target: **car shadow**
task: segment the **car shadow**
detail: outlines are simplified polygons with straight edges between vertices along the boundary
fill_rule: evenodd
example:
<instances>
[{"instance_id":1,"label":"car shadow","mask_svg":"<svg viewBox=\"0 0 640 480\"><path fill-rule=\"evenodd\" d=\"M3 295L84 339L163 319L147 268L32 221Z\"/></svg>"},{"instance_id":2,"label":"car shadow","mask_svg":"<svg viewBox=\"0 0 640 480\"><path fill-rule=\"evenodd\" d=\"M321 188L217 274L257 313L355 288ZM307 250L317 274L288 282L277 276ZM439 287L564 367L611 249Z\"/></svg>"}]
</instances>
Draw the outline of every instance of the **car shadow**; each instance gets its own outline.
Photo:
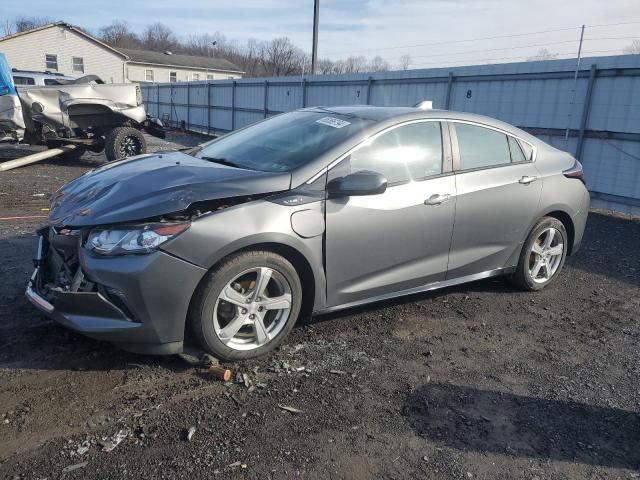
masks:
<instances>
[{"instance_id":1,"label":"car shadow","mask_svg":"<svg viewBox=\"0 0 640 480\"><path fill-rule=\"evenodd\" d=\"M434 383L423 385L406 398L403 413L416 434L433 442L461 450L512 456L564 461L617 468L640 469L640 413L615 408L590 405L569 400L553 400L485 390L458 385Z\"/></svg>"}]
</instances>

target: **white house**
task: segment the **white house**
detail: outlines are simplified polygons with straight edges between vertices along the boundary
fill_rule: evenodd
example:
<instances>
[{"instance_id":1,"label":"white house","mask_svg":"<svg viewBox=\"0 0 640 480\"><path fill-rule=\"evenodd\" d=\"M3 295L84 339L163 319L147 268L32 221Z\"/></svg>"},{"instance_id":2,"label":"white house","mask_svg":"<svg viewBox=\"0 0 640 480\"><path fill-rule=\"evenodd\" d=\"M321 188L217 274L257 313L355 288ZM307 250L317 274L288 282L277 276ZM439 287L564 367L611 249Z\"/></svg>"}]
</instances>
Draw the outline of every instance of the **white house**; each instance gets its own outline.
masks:
<instances>
[{"instance_id":1,"label":"white house","mask_svg":"<svg viewBox=\"0 0 640 480\"><path fill-rule=\"evenodd\" d=\"M74 76L89 74L97 75L108 83L131 82L157 82L207 80L241 78L243 73L235 64L223 59L147 51L116 48L106 44L78 28L63 22L58 22L0 38L0 52L5 54L11 67L22 70L45 71L58 72Z\"/></svg>"}]
</instances>

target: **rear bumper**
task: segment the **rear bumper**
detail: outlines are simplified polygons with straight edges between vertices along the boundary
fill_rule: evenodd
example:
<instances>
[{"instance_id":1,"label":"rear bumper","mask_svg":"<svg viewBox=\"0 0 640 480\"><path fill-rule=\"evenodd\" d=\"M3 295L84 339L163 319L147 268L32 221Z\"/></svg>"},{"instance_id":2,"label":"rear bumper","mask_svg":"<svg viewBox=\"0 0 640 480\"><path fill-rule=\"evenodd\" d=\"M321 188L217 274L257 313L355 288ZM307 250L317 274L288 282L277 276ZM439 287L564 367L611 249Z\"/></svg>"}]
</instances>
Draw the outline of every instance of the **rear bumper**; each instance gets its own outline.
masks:
<instances>
[{"instance_id":1,"label":"rear bumper","mask_svg":"<svg viewBox=\"0 0 640 480\"><path fill-rule=\"evenodd\" d=\"M46 240L39 236L38 251L35 261L36 267L24 294L39 310L66 327L95 339L113 342L125 350L153 354L169 354L182 352L185 323L191 297L206 270L160 251L147 255L99 258L83 250L80 254L81 275L89 281L101 286L101 291L81 291L76 288L50 290L45 294L43 290L43 271L45 264Z\"/></svg>"},{"instance_id":2,"label":"rear bumper","mask_svg":"<svg viewBox=\"0 0 640 480\"><path fill-rule=\"evenodd\" d=\"M576 253L580 250L588 216L590 201L590 196L585 187L584 192L584 196L581 207L579 212L572 216L572 221L574 228L574 235L573 244L569 253L572 255Z\"/></svg>"}]
</instances>

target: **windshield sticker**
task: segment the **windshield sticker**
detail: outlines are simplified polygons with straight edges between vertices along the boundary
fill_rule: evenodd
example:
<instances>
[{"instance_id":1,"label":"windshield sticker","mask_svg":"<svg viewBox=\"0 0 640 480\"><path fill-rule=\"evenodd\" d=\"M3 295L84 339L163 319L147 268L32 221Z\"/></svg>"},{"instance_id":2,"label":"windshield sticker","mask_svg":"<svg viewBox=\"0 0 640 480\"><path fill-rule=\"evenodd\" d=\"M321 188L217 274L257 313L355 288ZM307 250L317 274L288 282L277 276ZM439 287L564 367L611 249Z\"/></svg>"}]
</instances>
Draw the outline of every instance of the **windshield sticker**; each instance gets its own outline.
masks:
<instances>
[{"instance_id":1,"label":"windshield sticker","mask_svg":"<svg viewBox=\"0 0 640 480\"><path fill-rule=\"evenodd\" d=\"M316 123L318 123L336 128L342 128L349 125L351 123L337 118L331 117L324 117L316 121Z\"/></svg>"}]
</instances>

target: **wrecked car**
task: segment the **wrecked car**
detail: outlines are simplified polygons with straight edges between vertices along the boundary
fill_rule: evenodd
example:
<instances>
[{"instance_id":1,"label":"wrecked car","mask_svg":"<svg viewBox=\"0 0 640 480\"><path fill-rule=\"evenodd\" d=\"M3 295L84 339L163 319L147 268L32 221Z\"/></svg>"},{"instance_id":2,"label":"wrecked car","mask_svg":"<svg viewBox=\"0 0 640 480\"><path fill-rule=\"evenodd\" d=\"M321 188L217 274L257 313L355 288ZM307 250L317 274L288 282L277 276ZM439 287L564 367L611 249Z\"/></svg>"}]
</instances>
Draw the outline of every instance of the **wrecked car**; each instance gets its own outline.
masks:
<instances>
[{"instance_id":1,"label":"wrecked car","mask_svg":"<svg viewBox=\"0 0 640 480\"><path fill-rule=\"evenodd\" d=\"M506 123L478 115L412 108L353 107L316 107L278 115L185 152L175 151L144 155L106 164L66 184L52 196L47 228L40 229L34 271L25 295L42 311L69 328L138 353L169 354L181 352L187 336L195 338L206 351L221 359L239 360L260 356L278 347L301 316L332 311L504 274L524 290L537 291L555 282L568 255L577 251L585 228L589 199L579 162L567 154Z\"/></svg>"},{"instance_id":2,"label":"wrecked car","mask_svg":"<svg viewBox=\"0 0 640 480\"><path fill-rule=\"evenodd\" d=\"M97 153L103 151L109 160L138 155L146 152L146 142L142 130L164 139L164 130L159 120L150 118L146 115L140 87L135 84L106 84L96 75L88 75L74 79L59 78L49 86L20 85L17 89L13 82L11 72L4 56L0 53L0 139L43 145L53 148L71 144L77 146L71 155L80 157L87 150Z\"/></svg>"}]
</instances>

